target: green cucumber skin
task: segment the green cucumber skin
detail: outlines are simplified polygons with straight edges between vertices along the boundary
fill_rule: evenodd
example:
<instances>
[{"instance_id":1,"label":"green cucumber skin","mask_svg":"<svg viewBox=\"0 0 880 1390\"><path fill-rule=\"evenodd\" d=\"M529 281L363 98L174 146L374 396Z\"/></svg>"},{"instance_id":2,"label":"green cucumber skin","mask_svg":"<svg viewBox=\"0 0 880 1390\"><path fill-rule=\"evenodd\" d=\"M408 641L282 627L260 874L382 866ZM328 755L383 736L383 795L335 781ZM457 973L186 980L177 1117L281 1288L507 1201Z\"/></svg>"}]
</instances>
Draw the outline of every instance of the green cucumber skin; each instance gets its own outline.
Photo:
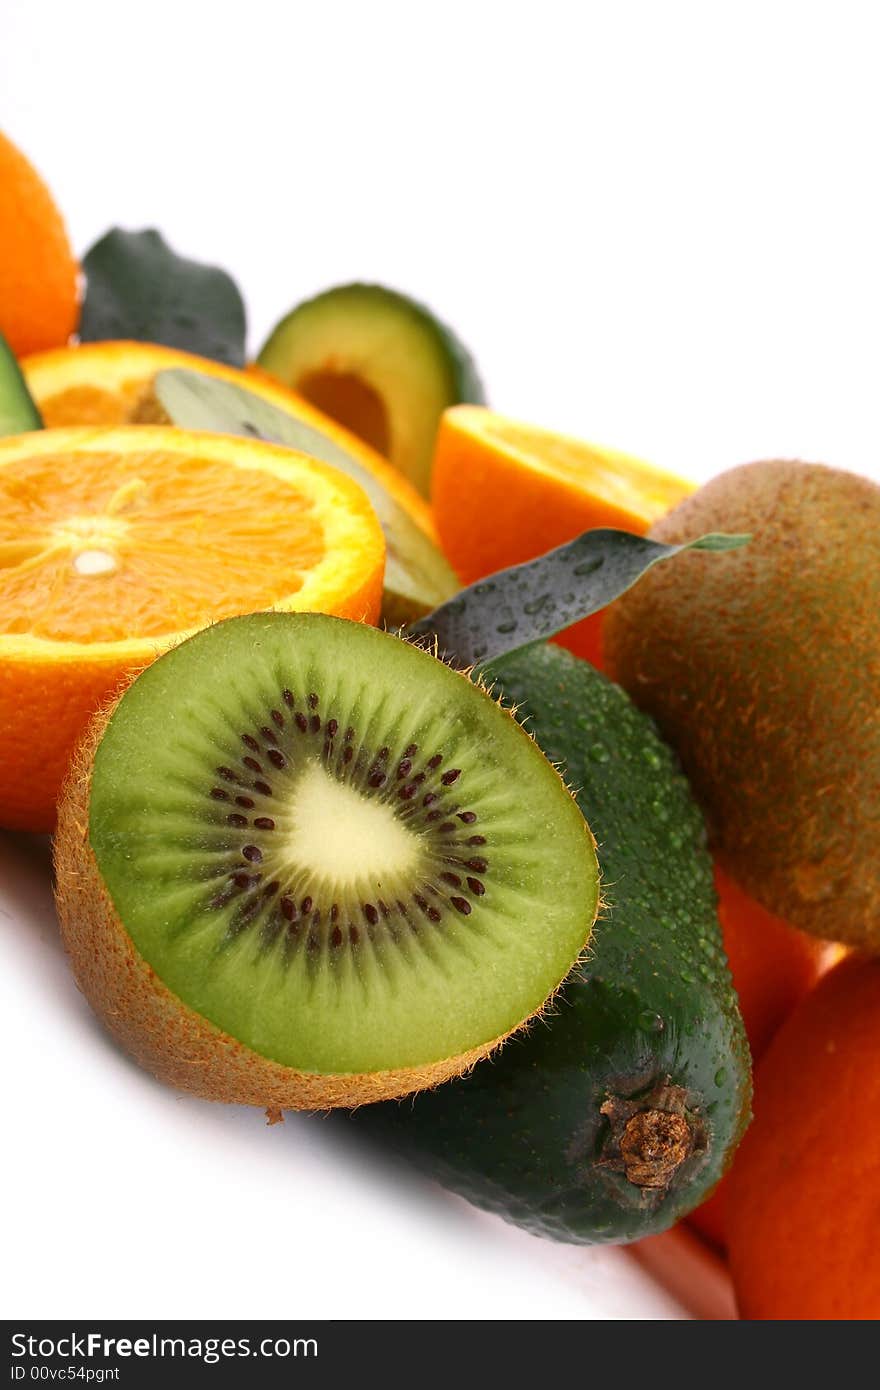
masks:
<instances>
[{"instance_id":1,"label":"green cucumber skin","mask_svg":"<svg viewBox=\"0 0 880 1390\"><path fill-rule=\"evenodd\" d=\"M506 701L515 703L546 755L560 764L597 839L606 900L585 963L573 973L542 1019L466 1077L402 1103L389 1102L357 1111L355 1123L407 1154L421 1169L473 1202L539 1235L571 1243L627 1242L664 1230L704 1200L723 1174L748 1120L751 1089L748 1047L723 950L703 821L673 755L625 693L587 664L556 647L543 644L503 659L493 666ZM599 1160L608 1153L609 1124L599 1110L610 1096L635 1097L668 1080L688 1092L688 1108L699 1113L709 1135L706 1151L685 1161L666 1190L642 1189Z\"/></svg>"},{"instance_id":2,"label":"green cucumber skin","mask_svg":"<svg viewBox=\"0 0 880 1390\"><path fill-rule=\"evenodd\" d=\"M29 391L17 360L4 337L0 333L0 437L24 433L43 428L43 421Z\"/></svg>"},{"instance_id":3,"label":"green cucumber skin","mask_svg":"<svg viewBox=\"0 0 880 1390\"><path fill-rule=\"evenodd\" d=\"M399 292L375 283L351 282L322 292L302 302L278 322L258 354L258 362L270 371L276 344L282 340L290 323L304 310L312 310L317 303L357 298L373 303L379 314L386 305L393 305L396 310L402 309L419 323L426 336L432 339L448 373L449 404L486 404L486 394L473 357L455 332L438 318L426 305Z\"/></svg>"}]
</instances>

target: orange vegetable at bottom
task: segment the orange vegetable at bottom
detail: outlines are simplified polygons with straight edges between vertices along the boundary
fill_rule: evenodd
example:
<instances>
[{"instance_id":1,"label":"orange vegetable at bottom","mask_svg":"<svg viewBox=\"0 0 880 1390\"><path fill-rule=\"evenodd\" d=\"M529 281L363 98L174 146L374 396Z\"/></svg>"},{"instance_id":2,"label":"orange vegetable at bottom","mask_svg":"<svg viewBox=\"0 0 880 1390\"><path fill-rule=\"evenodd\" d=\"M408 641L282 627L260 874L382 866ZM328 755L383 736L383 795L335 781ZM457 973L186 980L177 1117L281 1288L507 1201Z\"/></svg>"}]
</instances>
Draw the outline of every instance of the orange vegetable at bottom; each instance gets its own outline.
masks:
<instances>
[{"instance_id":1,"label":"orange vegetable at bottom","mask_svg":"<svg viewBox=\"0 0 880 1390\"><path fill-rule=\"evenodd\" d=\"M842 949L799 931L763 908L716 865L715 881L719 899L719 920L754 1062L760 1059L783 1021L839 956ZM689 1216L688 1221L715 1245L723 1248L726 1243L725 1205L729 1178L724 1178L712 1197Z\"/></svg>"},{"instance_id":2,"label":"orange vegetable at bottom","mask_svg":"<svg viewBox=\"0 0 880 1390\"><path fill-rule=\"evenodd\" d=\"M728 1185L727 1220L731 1266L741 1317L762 1320L872 1320L880 1318L880 982L880 962L851 954L835 966L800 1004L776 1034L756 1073L755 1117L740 1148Z\"/></svg>"}]
</instances>

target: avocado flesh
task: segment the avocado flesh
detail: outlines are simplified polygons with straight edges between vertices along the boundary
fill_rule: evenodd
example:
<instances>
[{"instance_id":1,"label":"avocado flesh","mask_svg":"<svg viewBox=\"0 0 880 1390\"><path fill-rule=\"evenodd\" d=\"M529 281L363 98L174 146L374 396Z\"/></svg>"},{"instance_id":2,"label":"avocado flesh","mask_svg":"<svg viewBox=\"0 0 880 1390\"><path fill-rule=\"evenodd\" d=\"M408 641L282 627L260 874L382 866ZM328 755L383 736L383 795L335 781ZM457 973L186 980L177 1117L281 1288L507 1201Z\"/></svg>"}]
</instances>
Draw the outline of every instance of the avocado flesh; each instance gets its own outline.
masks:
<instances>
[{"instance_id":1,"label":"avocado flesh","mask_svg":"<svg viewBox=\"0 0 880 1390\"><path fill-rule=\"evenodd\" d=\"M457 336L424 305L396 291L377 285L356 283L332 288L295 307L273 330L257 357L261 368L294 389L387 457L426 496L430 496L430 475L435 437L441 414L447 407L464 403L483 404L486 398L473 360Z\"/></svg>"}]
</instances>

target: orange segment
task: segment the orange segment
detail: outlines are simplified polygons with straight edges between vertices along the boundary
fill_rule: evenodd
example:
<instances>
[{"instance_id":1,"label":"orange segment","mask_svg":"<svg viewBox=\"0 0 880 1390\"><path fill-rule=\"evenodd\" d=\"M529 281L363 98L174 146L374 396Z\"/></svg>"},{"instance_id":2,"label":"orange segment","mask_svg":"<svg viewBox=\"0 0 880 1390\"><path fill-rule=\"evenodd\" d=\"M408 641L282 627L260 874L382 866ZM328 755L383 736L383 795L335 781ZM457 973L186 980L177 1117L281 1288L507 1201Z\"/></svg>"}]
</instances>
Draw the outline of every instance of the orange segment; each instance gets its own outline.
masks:
<instances>
[{"instance_id":1,"label":"orange segment","mask_svg":"<svg viewBox=\"0 0 880 1390\"><path fill-rule=\"evenodd\" d=\"M432 498L437 529L446 555L464 582L471 583L497 570L524 562L595 527L615 527L644 534L652 523L694 490L694 485L622 453L514 422L482 407L460 406L447 410L441 419L432 472ZM575 653L600 664L600 615L595 615L569 629L560 640Z\"/></svg>"},{"instance_id":2,"label":"orange segment","mask_svg":"<svg viewBox=\"0 0 880 1390\"><path fill-rule=\"evenodd\" d=\"M364 492L344 475L303 455L263 443L160 427L132 426L116 429L54 429L0 440L0 825L29 829L51 828L60 782L73 747L92 713L125 677L190 632L226 616L263 609L312 610L374 622L381 602L384 559L383 534Z\"/></svg>"},{"instance_id":3,"label":"orange segment","mask_svg":"<svg viewBox=\"0 0 880 1390\"><path fill-rule=\"evenodd\" d=\"M195 370L238 384L329 436L373 474L430 537L437 540L430 506L401 474L369 446L304 399L254 366L243 372L204 358L154 344L125 341L90 343L33 355L21 363L29 389L48 427L94 424L115 425L141 421L148 415L154 378L159 371L174 368Z\"/></svg>"}]
</instances>

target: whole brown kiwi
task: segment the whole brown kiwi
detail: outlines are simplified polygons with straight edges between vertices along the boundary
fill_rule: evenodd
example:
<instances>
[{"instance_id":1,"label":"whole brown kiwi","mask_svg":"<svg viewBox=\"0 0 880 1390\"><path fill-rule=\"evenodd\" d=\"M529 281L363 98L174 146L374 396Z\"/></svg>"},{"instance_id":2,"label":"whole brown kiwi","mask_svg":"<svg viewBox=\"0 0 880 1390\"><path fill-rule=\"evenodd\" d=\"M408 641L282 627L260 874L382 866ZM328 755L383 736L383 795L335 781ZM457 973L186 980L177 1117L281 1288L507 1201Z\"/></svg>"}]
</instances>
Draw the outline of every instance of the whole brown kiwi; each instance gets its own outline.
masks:
<instances>
[{"instance_id":1,"label":"whole brown kiwi","mask_svg":"<svg viewBox=\"0 0 880 1390\"><path fill-rule=\"evenodd\" d=\"M608 670L653 717L679 754L708 818L712 840L723 864L745 889L776 914L822 937L880 950L880 487L861 477L821 465L769 460L733 468L707 484L651 528L652 538L675 543L710 530L751 533L750 545L723 557L686 553L655 569L610 608L603 630Z\"/></svg>"}]
</instances>

